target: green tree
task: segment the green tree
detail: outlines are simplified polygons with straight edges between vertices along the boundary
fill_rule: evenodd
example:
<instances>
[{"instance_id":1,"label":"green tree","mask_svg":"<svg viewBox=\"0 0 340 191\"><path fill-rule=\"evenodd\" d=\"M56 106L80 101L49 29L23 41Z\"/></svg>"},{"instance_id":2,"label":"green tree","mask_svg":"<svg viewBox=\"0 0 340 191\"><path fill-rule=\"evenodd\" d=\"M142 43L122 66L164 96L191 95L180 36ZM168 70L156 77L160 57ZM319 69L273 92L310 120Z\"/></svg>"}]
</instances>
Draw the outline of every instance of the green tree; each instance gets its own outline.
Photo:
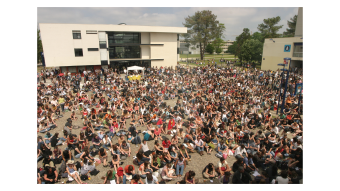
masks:
<instances>
[{"instance_id":1,"label":"green tree","mask_svg":"<svg viewBox=\"0 0 340 191\"><path fill-rule=\"evenodd\" d=\"M242 48L243 43L247 40L251 38L250 32L248 28L244 28L242 33L237 37L236 38L235 56L236 59L236 55L241 61L243 60L242 56L241 52L242 54L241 46Z\"/></svg>"},{"instance_id":2,"label":"green tree","mask_svg":"<svg viewBox=\"0 0 340 191\"><path fill-rule=\"evenodd\" d=\"M37 63L40 63L41 61L41 57L40 53L43 52L42 41L41 43L40 34L40 30L38 30L37 33Z\"/></svg>"},{"instance_id":3,"label":"green tree","mask_svg":"<svg viewBox=\"0 0 340 191\"><path fill-rule=\"evenodd\" d=\"M297 20L297 15L296 15L292 18L290 18L290 22L288 19L287 24L289 28L288 29L287 27L285 32L283 32L284 37L293 37L295 36L295 32Z\"/></svg>"},{"instance_id":4,"label":"green tree","mask_svg":"<svg viewBox=\"0 0 340 191\"><path fill-rule=\"evenodd\" d=\"M208 10L204 10L202 11L197 11L194 15L186 17L185 19L185 23L181 23L186 27L187 27L187 33L182 35L185 39L184 41L188 43L192 46L196 47L197 43L199 45L200 53L201 60L203 60L203 55L206 50L206 46L208 45L208 41L210 41L217 38L222 36L224 31L225 31L225 27L224 24L219 24L219 22L216 15L212 14L212 12Z\"/></svg>"},{"instance_id":5,"label":"green tree","mask_svg":"<svg viewBox=\"0 0 340 191\"><path fill-rule=\"evenodd\" d=\"M215 52L218 54L222 53L223 49L221 48L215 48Z\"/></svg>"},{"instance_id":6,"label":"green tree","mask_svg":"<svg viewBox=\"0 0 340 191\"><path fill-rule=\"evenodd\" d=\"M235 40L232 45L229 46L227 52L232 54L235 55L236 53L236 49L237 43Z\"/></svg>"},{"instance_id":7,"label":"green tree","mask_svg":"<svg viewBox=\"0 0 340 191\"><path fill-rule=\"evenodd\" d=\"M261 61L262 57L262 54L261 56L263 49L263 43L256 39L248 39L242 44L241 51L241 56L243 60L248 61Z\"/></svg>"},{"instance_id":8,"label":"green tree","mask_svg":"<svg viewBox=\"0 0 340 191\"><path fill-rule=\"evenodd\" d=\"M206 52L210 53L208 54L213 54L214 50L214 46L210 43L206 46Z\"/></svg>"},{"instance_id":9,"label":"green tree","mask_svg":"<svg viewBox=\"0 0 340 191\"><path fill-rule=\"evenodd\" d=\"M275 26L280 22L281 19L280 16L275 17L266 19L263 20L263 23L259 24L257 28L260 31L264 38L277 38L281 35L276 33L279 31L278 30L282 28L284 26L282 25Z\"/></svg>"},{"instance_id":10,"label":"green tree","mask_svg":"<svg viewBox=\"0 0 340 191\"><path fill-rule=\"evenodd\" d=\"M251 37L251 39L258 40L263 43L264 43L264 38L262 34L258 32L257 32L253 33L253 35Z\"/></svg>"},{"instance_id":11,"label":"green tree","mask_svg":"<svg viewBox=\"0 0 340 191\"><path fill-rule=\"evenodd\" d=\"M212 45L214 48L216 53L218 54L222 52L222 48L220 48L224 45L224 41L220 38L216 38L212 43Z\"/></svg>"}]
</instances>

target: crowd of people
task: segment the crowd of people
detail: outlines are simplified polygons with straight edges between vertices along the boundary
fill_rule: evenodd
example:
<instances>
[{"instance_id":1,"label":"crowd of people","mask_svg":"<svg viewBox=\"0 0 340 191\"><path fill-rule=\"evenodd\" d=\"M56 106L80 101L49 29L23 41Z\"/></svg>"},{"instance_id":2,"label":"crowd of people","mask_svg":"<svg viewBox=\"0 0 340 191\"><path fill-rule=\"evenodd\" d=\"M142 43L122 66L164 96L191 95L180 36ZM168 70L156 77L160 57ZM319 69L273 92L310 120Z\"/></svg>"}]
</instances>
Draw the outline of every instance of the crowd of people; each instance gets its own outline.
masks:
<instances>
[{"instance_id":1,"label":"crowd of people","mask_svg":"<svg viewBox=\"0 0 340 191\"><path fill-rule=\"evenodd\" d=\"M96 167L101 164L106 169L100 183L109 184L158 184L162 183L191 184L203 183L240 184L299 183L302 178L303 130L302 107L303 102L295 93L295 85L302 82L302 69L292 68L289 77L280 71L234 68L218 68L210 66L188 68L179 65L174 68L160 67L146 68L141 80L127 81L118 69L110 68L93 71L82 71L72 75L66 72L62 74L57 70L44 70L38 74L37 101L37 159L38 165L37 182L42 184L65 183L64 178L69 182L84 183L99 173ZM204 168L184 172L188 165L204 155L213 155ZM288 77L287 90L283 112L276 116L276 110L280 108L283 98L283 91L286 81ZM65 125L57 125L57 120L66 120ZM226 161L232 157L236 160L232 165ZM122 165L128 158L132 159L133 163ZM169 100L175 101L174 107L167 104ZM154 147L149 149L150 142L154 142ZM134 145L138 152L131 152ZM202 180L197 176L202 173ZM73 125L79 122L83 125ZM254 172L260 173L254 176Z\"/></svg>"}]
</instances>

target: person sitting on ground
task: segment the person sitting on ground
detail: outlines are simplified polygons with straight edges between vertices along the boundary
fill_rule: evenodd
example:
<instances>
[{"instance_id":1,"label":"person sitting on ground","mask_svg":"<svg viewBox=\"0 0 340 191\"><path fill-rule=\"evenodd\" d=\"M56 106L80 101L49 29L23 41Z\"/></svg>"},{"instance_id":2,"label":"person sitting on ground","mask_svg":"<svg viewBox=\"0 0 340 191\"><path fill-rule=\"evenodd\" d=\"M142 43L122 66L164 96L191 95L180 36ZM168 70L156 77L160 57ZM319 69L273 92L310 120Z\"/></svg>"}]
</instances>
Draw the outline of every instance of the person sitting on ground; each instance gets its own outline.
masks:
<instances>
[{"instance_id":1,"label":"person sitting on ground","mask_svg":"<svg viewBox=\"0 0 340 191\"><path fill-rule=\"evenodd\" d=\"M173 175L175 171L173 171L175 170L171 168L172 164L173 163L167 163L166 166L164 166L161 173L161 177L163 180L167 180L168 181L174 179L172 178L176 178L178 177Z\"/></svg>"},{"instance_id":2,"label":"person sitting on ground","mask_svg":"<svg viewBox=\"0 0 340 191\"><path fill-rule=\"evenodd\" d=\"M222 157L221 157L219 162L218 163L216 170L217 173L223 176L226 172L230 172L232 170L229 166L226 160L227 159L225 159Z\"/></svg>"},{"instance_id":3,"label":"person sitting on ground","mask_svg":"<svg viewBox=\"0 0 340 191\"><path fill-rule=\"evenodd\" d=\"M150 157L148 156L153 152L151 151L150 151L148 147L147 142L144 138L139 148L136 153L138 153L139 150L142 150L143 151L143 155L146 157Z\"/></svg>"},{"instance_id":4,"label":"person sitting on ground","mask_svg":"<svg viewBox=\"0 0 340 191\"><path fill-rule=\"evenodd\" d=\"M248 183L252 180L250 175L248 174L250 173L245 172L244 167L242 166L240 166L237 171L233 174L232 183L235 184L250 184Z\"/></svg>"},{"instance_id":5,"label":"person sitting on ground","mask_svg":"<svg viewBox=\"0 0 340 191\"><path fill-rule=\"evenodd\" d=\"M130 157L131 153L131 151L130 144L128 143L124 140L121 145L120 147L121 155L123 155L122 158L122 160L124 160L123 157Z\"/></svg>"},{"instance_id":6,"label":"person sitting on ground","mask_svg":"<svg viewBox=\"0 0 340 191\"><path fill-rule=\"evenodd\" d=\"M87 183L83 183L81 179L79 174L78 173L73 160L69 160L67 163L67 167L66 170L68 174L68 179L69 181L73 181L73 179L76 180L77 183L80 184L85 184Z\"/></svg>"},{"instance_id":7,"label":"person sitting on ground","mask_svg":"<svg viewBox=\"0 0 340 191\"><path fill-rule=\"evenodd\" d=\"M43 177L43 178L45 182L45 184L53 184L57 182L58 182L58 174L56 169L53 163L54 162L50 162L50 163L45 165L45 171Z\"/></svg>"},{"instance_id":8,"label":"person sitting on ground","mask_svg":"<svg viewBox=\"0 0 340 191\"><path fill-rule=\"evenodd\" d=\"M240 146L237 145L236 148L237 146L236 151L234 146L233 150L235 150L235 158L237 159L241 158L242 160L243 158L248 156L247 152L245 148L245 145L243 144Z\"/></svg>"},{"instance_id":9,"label":"person sitting on ground","mask_svg":"<svg viewBox=\"0 0 340 191\"><path fill-rule=\"evenodd\" d=\"M117 171L118 167L119 169L120 162L120 158L119 154L113 154L112 157L112 161L111 161L114 168L117 173Z\"/></svg>"},{"instance_id":10,"label":"person sitting on ground","mask_svg":"<svg viewBox=\"0 0 340 191\"><path fill-rule=\"evenodd\" d=\"M124 167L123 178L123 184L126 184L126 180L132 181L131 180L133 176L134 174L135 176L135 167L132 165L127 165Z\"/></svg>"},{"instance_id":11,"label":"person sitting on ground","mask_svg":"<svg viewBox=\"0 0 340 191\"><path fill-rule=\"evenodd\" d=\"M103 167L107 167L108 166L107 162L107 158L108 156L105 150L103 149L105 148L100 148L98 154L99 154L99 158L101 161L102 164L103 162Z\"/></svg>"},{"instance_id":12,"label":"person sitting on ground","mask_svg":"<svg viewBox=\"0 0 340 191\"><path fill-rule=\"evenodd\" d=\"M202 174L204 178L211 179L211 180L216 177L218 176L216 172L215 173L215 168L213 164L211 163L210 163L203 169Z\"/></svg>"},{"instance_id":13,"label":"person sitting on ground","mask_svg":"<svg viewBox=\"0 0 340 191\"><path fill-rule=\"evenodd\" d=\"M151 173L148 173L146 176L145 184L159 184L157 177L152 175Z\"/></svg>"},{"instance_id":14,"label":"person sitting on ground","mask_svg":"<svg viewBox=\"0 0 340 191\"><path fill-rule=\"evenodd\" d=\"M137 174L134 176L133 176L131 181L130 184L140 184L138 183L143 184L144 184L140 178L141 177Z\"/></svg>"},{"instance_id":15,"label":"person sitting on ground","mask_svg":"<svg viewBox=\"0 0 340 191\"><path fill-rule=\"evenodd\" d=\"M102 184L114 184L116 183L115 179L116 181L116 177L115 174L116 176L116 171L110 170L109 171L108 170L104 179L104 183Z\"/></svg>"},{"instance_id":16,"label":"person sitting on ground","mask_svg":"<svg viewBox=\"0 0 340 191\"><path fill-rule=\"evenodd\" d=\"M222 175L219 179L220 183L223 184L228 184L232 181L231 180L230 178L231 174L230 172L225 172L224 175Z\"/></svg>"}]
</instances>

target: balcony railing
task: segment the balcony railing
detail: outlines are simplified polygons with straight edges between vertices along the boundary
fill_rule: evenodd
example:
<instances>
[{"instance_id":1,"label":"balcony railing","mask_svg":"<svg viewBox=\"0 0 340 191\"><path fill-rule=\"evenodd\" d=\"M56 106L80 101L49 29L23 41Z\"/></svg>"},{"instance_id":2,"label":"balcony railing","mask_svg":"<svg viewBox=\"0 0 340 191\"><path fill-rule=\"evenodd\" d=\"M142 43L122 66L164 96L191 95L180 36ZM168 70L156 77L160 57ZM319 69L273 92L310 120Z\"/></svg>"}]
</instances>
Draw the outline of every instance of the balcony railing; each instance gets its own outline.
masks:
<instances>
[{"instance_id":1,"label":"balcony railing","mask_svg":"<svg viewBox=\"0 0 340 191\"><path fill-rule=\"evenodd\" d=\"M303 57L303 52L294 52L293 55L293 57Z\"/></svg>"}]
</instances>

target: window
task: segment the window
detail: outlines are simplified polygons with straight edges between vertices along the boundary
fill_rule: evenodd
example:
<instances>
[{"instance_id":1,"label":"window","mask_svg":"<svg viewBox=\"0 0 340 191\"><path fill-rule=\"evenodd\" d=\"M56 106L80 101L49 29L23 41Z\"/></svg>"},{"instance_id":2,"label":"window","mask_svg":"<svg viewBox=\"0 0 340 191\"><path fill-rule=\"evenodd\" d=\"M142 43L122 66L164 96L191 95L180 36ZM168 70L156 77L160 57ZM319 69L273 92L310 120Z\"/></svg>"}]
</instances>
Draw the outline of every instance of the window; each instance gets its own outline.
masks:
<instances>
[{"instance_id":1,"label":"window","mask_svg":"<svg viewBox=\"0 0 340 191\"><path fill-rule=\"evenodd\" d=\"M96 48L88 48L88 51L98 51L100 49Z\"/></svg>"},{"instance_id":2,"label":"window","mask_svg":"<svg viewBox=\"0 0 340 191\"><path fill-rule=\"evenodd\" d=\"M78 57L82 57L83 56L83 52L82 49L74 49L75 53L75 56Z\"/></svg>"},{"instance_id":3,"label":"window","mask_svg":"<svg viewBox=\"0 0 340 191\"><path fill-rule=\"evenodd\" d=\"M73 35L73 39L81 39L81 31L77 30L78 31L74 30L72 31Z\"/></svg>"},{"instance_id":4,"label":"window","mask_svg":"<svg viewBox=\"0 0 340 191\"><path fill-rule=\"evenodd\" d=\"M128 58L140 58L140 47L138 46L113 46L109 48L109 58L111 59Z\"/></svg>"},{"instance_id":5,"label":"window","mask_svg":"<svg viewBox=\"0 0 340 191\"><path fill-rule=\"evenodd\" d=\"M125 33L119 32L115 33L111 32L112 33L108 33L108 35L109 43L112 44L112 43L115 44L132 43L140 43L140 33Z\"/></svg>"}]
</instances>

